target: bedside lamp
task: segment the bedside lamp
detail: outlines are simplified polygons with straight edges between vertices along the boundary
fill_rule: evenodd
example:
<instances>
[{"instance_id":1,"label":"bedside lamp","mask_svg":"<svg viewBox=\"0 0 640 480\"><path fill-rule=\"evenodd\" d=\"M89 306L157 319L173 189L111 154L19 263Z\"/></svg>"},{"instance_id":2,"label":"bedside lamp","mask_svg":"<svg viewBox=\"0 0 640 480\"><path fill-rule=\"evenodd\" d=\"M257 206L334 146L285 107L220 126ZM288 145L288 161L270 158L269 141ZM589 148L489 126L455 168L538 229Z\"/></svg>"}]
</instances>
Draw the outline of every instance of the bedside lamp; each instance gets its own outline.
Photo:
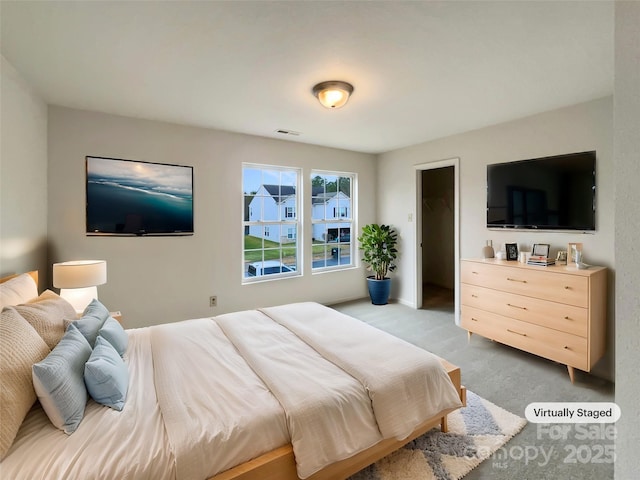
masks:
<instances>
[{"instance_id":1,"label":"bedside lamp","mask_svg":"<svg viewBox=\"0 0 640 480\"><path fill-rule=\"evenodd\" d=\"M73 306L77 313L81 314L89 303L94 299L98 299L97 289L97 285L105 284L107 280L106 260L81 260L58 263L53 264L53 286L60 289L60 296L66 300Z\"/></svg>"}]
</instances>

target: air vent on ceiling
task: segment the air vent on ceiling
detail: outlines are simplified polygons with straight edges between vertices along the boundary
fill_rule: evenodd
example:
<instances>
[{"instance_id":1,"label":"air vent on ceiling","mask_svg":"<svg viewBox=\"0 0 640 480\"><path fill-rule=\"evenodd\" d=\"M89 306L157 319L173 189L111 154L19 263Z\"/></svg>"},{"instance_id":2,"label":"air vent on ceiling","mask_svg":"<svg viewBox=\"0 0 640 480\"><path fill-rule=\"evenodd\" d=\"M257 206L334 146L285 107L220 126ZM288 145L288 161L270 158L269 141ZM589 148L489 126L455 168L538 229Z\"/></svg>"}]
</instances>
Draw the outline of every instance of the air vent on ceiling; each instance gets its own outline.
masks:
<instances>
[{"instance_id":1,"label":"air vent on ceiling","mask_svg":"<svg viewBox=\"0 0 640 480\"><path fill-rule=\"evenodd\" d=\"M300 136L301 134L302 133L290 130L283 129L279 129L275 131L275 132L282 135L295 136Z\"/></svg>"}]
</instances>

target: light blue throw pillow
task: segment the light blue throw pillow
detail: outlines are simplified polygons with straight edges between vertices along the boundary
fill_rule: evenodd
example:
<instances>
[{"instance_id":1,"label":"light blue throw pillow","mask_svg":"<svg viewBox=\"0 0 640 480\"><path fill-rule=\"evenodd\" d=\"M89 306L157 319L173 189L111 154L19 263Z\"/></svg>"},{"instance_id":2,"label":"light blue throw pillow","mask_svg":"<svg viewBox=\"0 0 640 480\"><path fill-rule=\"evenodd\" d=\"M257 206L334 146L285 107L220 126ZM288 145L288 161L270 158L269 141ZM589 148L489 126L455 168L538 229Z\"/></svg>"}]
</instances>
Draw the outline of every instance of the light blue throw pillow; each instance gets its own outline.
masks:
<instances>
[{"instance_id":1,"label":"light blue throw pillow","mask_svg":"<svg viewBox=\"0 0 640 480\"><path fill-rule=\"evenodd\" d=\"M34 388L44 410L54 426L62 430L67 434L73 433L78 427L83 417L87 400L87 391L84 380L84 372L85 364L93 351L83 335L73 325L69 325L65 333L59 342L45 359L33 365L32 372Z\"/></svg>"},{"instance_id":2,"label":"light blue throw pillow","mask_svg":"<svg viewBox=\"0 0 640 480\"><path fill-rule=\"evenodd\" d=\"M128 336L120 323L112 317L108 317L97 335L107 340L116 350L120 356L123 356L126 350L128 343Z\"/></svg>"},{"instance_id":3,"label":"light blue throw pillow","mask_svg":"<svg viewBox=\"0 0 640 480\"><path fill-rule=\"evenodd\" d=\"M84 379L90 395L97 402L119 411L124 407L128 389L129 375L127 367L123 360L113 346L103 337L99 336L96 340L94 349L84 368Z\"/></svg>"},{"instance_id":4,"label":"light blue throw pillow","mask_svg":"<svg viewBox=\"0 0 640 480\"><path fill-rule=\"evenodd\" d=\"M94 345L99 331L110 316L108 309L100 302L96 299L93 299L85 309L82 316L79 320L72 322L76 327L85 337L92 348Z\"/></svg>"}]
</instances>

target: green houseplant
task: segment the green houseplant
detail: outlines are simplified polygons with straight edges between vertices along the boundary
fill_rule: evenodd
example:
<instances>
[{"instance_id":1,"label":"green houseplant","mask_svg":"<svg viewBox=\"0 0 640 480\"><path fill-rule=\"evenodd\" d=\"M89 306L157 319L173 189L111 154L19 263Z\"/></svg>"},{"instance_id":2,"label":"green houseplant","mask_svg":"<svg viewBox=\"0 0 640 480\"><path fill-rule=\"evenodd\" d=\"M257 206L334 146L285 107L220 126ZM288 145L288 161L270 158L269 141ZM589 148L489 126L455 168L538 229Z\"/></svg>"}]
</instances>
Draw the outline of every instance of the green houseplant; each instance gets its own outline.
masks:
<instances>
[{"instance_id":1,"label":"green houseplant","mask_svg":"<svg viewBox=\"0 0 640 480\"><path fill-rule=\"evenodd\" d=\"M375 274L367 278L370 297L373 304L380 305L387 304L390 292L391 284L391 279L387 277L388 272L396 269L395 261L397 257L397 233L391 226L382 224L367 224L362 229L362 233L358 238L363 255L362 259L367 265L367 270L371 271Z\"/></svg>"}]
</instances>

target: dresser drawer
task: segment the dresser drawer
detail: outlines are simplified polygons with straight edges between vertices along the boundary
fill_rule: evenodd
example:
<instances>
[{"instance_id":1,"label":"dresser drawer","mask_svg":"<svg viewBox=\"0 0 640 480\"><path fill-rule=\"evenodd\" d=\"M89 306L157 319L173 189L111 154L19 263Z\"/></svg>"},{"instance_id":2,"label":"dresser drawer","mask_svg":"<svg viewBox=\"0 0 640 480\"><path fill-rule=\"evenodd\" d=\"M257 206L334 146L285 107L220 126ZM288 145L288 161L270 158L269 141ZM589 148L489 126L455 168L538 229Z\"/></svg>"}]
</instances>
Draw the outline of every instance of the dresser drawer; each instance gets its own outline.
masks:
<instances>
[{"instance_id":1,"label":"dresser drawer","mask_svg":"<svg viewBox=\"0 0 640 480\"><path fill-rule=\"evenodd\" d=\"M589 281L587 277L562 273L555 271L547 267L532 267L521 265L509 266L478 262L462 261L461 266L461 282L521 295L540 298L550 301L587 308L589 301L588 293Z\"/></svg>"},{"instance_id":2,"label":"dresser drawer","mask_svg":"<svg viewBox=\"0 0 640 480\"><path fill-rule=\"evenodd\" d=\"M461 284L461 304L473 307L523 321L539 325L586 338L588 334L588 310L583 308L510 293L467 284Z\"/></svg>"},{"instance_id":3,"label":"dresser drawer","mask_svg":"<svg viewBox=\"0 0 640 480\"><path fill-rule=\"evenodd\" d=\"M462 305L461 326L468 330L507 345L574 367L584 370L589 370L587 350L587 339L585 338L533 324L516 320L469 306Z\"/></svg>"}]
</instances>

